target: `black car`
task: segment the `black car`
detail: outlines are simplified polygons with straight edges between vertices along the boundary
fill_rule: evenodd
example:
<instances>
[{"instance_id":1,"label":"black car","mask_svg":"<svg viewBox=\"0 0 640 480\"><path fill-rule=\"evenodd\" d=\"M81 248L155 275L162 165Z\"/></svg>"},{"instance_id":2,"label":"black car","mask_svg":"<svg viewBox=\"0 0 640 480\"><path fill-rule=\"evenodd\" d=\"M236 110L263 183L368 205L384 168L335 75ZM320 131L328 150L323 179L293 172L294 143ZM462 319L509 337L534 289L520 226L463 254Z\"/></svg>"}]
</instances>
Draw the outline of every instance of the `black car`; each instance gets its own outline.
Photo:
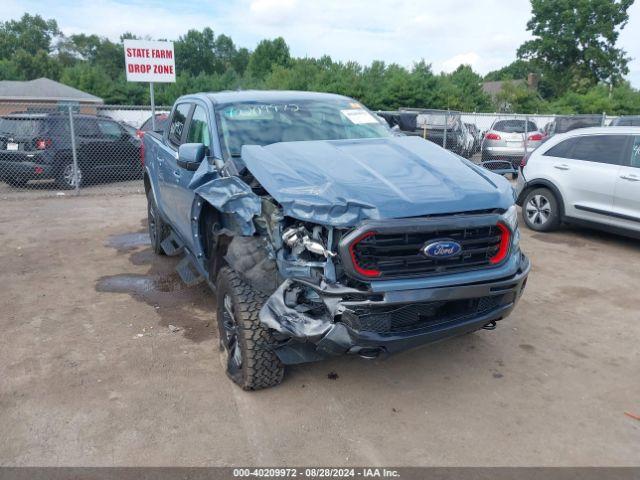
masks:
<instances>
[{"instance_id":1,"label":"black car","mask_svg":"<svg viewBox=\"0 0 640 480\"><path fill-rule=\"evenodd\" d=\"M610 126L640 126L640 116L632 115L625 115L617 117L613 120Z\"/></svg>"},{"instance_id":2,"label":"black car","mask_svg":"<svg viewBox=\"0 0 640 480\"><path fill-rule=\"evenodd\" d=\"M142 173L140 140L126 130L117 122L107 118L88 115L74 115L75 140L77 156L77 172L74 172L71 137L69 119L67 114L51 113L15 113L0 117L0 180L14 186L25 186L29 180L54 179L58 187L68 189L80 186L93 179L102 178L125 178L140 177Z\"/></svg>"},{"instance_id":3,"label":"black car","mask_svg":"<svg viewBox=\"0 0 640 480\"><path fill-rule=\"evenodd\" d=\"M602 115L596 114L588 114L584 115L560 116L557 117L545 127L545 138L548 138L556 134L562 133L581 128L598 127L603 125L603 119Z\"/></svg>"}]
</instances>

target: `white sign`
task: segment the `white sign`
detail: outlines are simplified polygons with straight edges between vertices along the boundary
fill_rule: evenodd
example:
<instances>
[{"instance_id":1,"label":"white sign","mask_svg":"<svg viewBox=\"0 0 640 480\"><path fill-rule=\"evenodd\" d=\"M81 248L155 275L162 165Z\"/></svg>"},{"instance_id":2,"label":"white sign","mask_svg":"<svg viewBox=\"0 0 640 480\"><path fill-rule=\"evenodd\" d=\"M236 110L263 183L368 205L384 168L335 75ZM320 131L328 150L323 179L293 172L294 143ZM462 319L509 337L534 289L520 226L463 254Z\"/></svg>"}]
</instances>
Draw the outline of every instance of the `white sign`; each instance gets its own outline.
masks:
<instances>
[{"instance_id":1,"label":"white sign","mask_svg":"<svg viewBox=\"0 0 640 480\"><path fill-rule=\"evenodd\" d=\"M173 42L166 42L139 40L124 40L125 65L127 81L134 82L147 82L170 83L176 81L174 47Z\"/></svg>"}]
</instances>

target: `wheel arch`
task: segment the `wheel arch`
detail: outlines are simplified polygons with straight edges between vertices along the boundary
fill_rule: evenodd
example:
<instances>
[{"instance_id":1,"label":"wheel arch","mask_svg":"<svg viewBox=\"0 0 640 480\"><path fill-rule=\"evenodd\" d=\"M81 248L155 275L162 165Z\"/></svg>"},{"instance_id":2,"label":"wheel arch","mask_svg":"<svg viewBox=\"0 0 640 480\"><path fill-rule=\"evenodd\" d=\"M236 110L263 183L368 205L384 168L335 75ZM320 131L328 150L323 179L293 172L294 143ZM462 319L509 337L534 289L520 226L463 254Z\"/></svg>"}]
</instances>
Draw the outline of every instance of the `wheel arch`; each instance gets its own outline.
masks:
<instances>
[{"instance_id":1,"label":"wheel arch","mask_svg":"<svg viewBox=\"0 0 640 480\"><path fill-rule=\"evenodd\" d=\"M555 196L559 206L560 210L560 219L562 220L565 215L565 207L563 197L560 191L551 181L544 179L537 179L527 183L526 187L522 191L519 196L516 203L522 207L525 199L528 194L533 190L537 188L546 188L550 190Z\"/></svg>"}]
</instances>

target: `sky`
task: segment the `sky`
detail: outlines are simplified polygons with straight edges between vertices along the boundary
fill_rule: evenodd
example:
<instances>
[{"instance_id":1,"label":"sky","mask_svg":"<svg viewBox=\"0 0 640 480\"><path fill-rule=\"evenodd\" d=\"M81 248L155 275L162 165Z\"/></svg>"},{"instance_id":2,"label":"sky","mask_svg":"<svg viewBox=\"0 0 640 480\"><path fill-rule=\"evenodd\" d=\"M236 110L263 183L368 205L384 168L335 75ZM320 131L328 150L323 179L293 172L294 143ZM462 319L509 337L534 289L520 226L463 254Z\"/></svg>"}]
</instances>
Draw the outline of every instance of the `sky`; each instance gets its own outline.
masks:
<instances>
[{"instance_id":1,"label":"sky","mask_svg":"<svg viewBox=\"0 0 640 480\"><path fill-rule=\"evenodd\" d=\"M143 37L175 39L189 29L201 29L209 25L216 33L228 34L238 46L253 49L261 39L283 36L295 57L317 57L327 54L337 60L354 60L366 65L375 59L408 66L422 58L432 64L435 72L450 72L461 64L470 64L477 73L483 74L506 65L515 59L515 51L521 43L530 38L525 26L531 14L529 0L381 0L200 0L180 1L176 0L84 1L0 0L0 20L17 18L26 12L57 20L60 28L67 35L75 33L95 33L117 41L121 33L128 31ZM628 78L635 88L640 88L640 1L629 9L630 21L620 35L618 44L632 57Z\"/></svg>"}]
</instances>

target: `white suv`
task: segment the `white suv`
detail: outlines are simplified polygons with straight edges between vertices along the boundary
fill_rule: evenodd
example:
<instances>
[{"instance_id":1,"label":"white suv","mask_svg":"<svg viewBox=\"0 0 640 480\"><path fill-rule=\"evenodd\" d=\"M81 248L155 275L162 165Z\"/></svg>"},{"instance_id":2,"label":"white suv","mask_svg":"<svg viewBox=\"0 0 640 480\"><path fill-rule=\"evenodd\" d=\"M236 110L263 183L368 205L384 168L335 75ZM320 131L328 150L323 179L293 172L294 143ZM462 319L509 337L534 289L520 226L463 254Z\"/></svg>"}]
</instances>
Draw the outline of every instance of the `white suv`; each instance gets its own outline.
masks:
<instances>
[{"instance_id":1,"label":"white suv","mask_svg":"<svg viewBox=\"0 0 640 480\"><path fill-rule=\"evenodd\" d=\"M640 237L640 127L598 127L580 129L556 135L523 159L517 185L518 204L522 206L524 221L529 228L538 231L550 231L558 227L561 222L578 223L607 229L619 233Z\"/></svg>"}]
</instances>

